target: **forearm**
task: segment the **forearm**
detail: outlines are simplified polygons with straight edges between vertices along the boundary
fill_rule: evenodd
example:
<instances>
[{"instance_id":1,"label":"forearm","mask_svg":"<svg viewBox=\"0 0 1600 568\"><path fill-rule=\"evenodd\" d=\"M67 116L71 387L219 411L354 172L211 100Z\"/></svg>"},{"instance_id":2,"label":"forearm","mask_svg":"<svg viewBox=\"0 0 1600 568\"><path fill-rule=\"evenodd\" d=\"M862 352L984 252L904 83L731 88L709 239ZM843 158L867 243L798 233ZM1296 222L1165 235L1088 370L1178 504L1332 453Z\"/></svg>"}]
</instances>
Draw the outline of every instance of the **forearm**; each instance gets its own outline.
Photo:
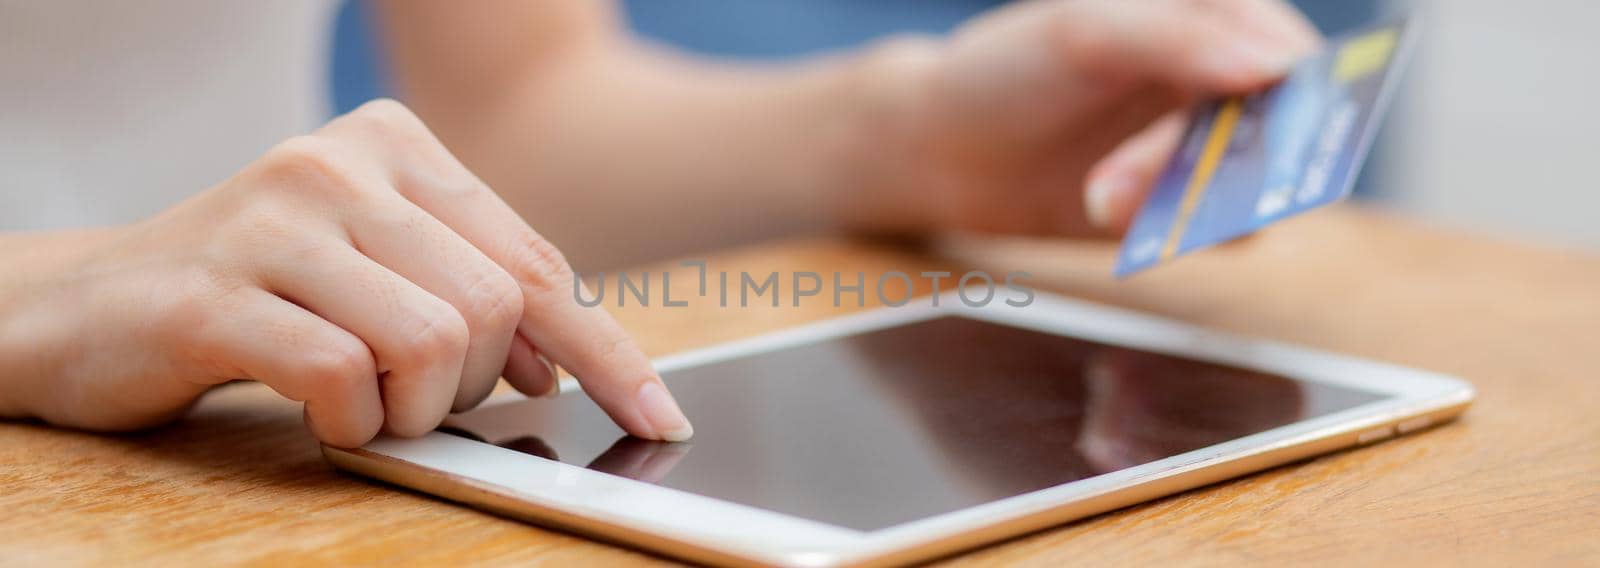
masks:
<instances>
[{"instance_id":1,"label":"forearm","mask_svg":"<svg viewBox=\"0 0 1600 568\"><path fill-rule=\"evenodd\" d=\"M18 333L14 331L21 304L25 301L22 282L26 269L19 259L28 239L18 235L0 234L0 369L10 369L20 365L26 356L25 349L19 343ZM7 370L0 370L0 418L21 418L26 416L20 399L21 387L18 374Z\"/></svg>"},{"instance_id":2,"label":"forearm","mask_svg":"<svg viewBox=\"0 0 1600 568\"><path fill-rule=\"evenodd\" d=\"M829 216L824 192L845 183L862 137L852 123L857 110L839 102L851 99L841 93L853 88L846 65L831 61L793 70L714 69L640 48L607 53L572 68L563 76L537 86L545 92L521 98L536 104L508 105L497 122L459 145L469 164L507 196L514 206L582 263L604 266L824 226Z\"/></svg>"},{"instance_id":3,"label":"forearm","mask_svg":"<svg viewBox=\"0 0 1600 568\"><path fill-rule=\"evenodd\" d=\"M87 244L105 234L108 230L89 230L40 233L0 233L0 418L22 418L36 416L40 389L49 387L60 365L62 329L72 322L64 314L71 311L69 306L50 306L59 291L50 286L47 275L58 273L80 259Z\"/></svg>"},{"instance_id":4,"label":"forearm","mask_svg":"<svg viewBox=\"0 0 1600 568\"><path fill-rule=\"evenodd\" d=\"M621 38L567 51L558 65L547 62L520 82L503 84L505 92L473 98L471 112L462 112L459 97L417 97L411 101L460 157L584 269L604 268L777 235L821 229L838 224L852 194L867 183L876 154L890 143L879 138L883 92L900 56L885 50L794 65L754 66L698 61Z\"/></svg>"}]
</instances>

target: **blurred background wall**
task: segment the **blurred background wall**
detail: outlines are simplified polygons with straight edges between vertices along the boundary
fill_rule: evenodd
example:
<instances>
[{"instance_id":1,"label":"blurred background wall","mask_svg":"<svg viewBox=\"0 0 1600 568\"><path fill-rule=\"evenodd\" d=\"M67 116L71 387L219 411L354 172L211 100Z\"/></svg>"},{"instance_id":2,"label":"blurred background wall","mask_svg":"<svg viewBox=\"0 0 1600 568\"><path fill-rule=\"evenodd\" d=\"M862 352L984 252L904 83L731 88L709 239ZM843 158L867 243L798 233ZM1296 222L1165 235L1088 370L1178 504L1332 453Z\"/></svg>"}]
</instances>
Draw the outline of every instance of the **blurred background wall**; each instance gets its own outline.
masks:
<instances>
[{"instance_id":1,"label":"blurred background wall","mask_svg":"<svg viewBox=\"0 0 1600 568\"><path fill-rule=\"evenodd\" d=\"M1437 0L1428 3L1423 47L1414 63L1410 89L1394 110L1389 130L1391 146L1385 180L1393 190L1385 194L1385 205L1449 223L1506 231L1550 241L1600 249L1600 157L1600 36L1594 29L1600 18L1600 3L1586 0L1548 0L1527 3L1492 0Z\"/></svg>"},{"instance_id":2,"label":"blurred background wall","mask_svg":"<svg viewBox=\"0 0 1600 568\"><path fill-rule=\"evenodd\" d=\"M1357 184L1357 199L1439 223L1600 249L1600 189L1588 167L1600 162L1600 34L1592 33L1593 22L1600 21L1600 2L1569 0L1517 3L1492 0L1299 0L1295 2L1325 34L1334 34L1392 14L1414 11L1422 15L1423 40L1366 169ZM631 26L642 36L692 52L737 59L778 60L853 47L895 32L945 33L964 20L1005 0L623 0ZM380 47L371 39L364 0L347 0L337 21L332 76L334 109L342 112L387 92Z\"/></svg>"}]
</instances>

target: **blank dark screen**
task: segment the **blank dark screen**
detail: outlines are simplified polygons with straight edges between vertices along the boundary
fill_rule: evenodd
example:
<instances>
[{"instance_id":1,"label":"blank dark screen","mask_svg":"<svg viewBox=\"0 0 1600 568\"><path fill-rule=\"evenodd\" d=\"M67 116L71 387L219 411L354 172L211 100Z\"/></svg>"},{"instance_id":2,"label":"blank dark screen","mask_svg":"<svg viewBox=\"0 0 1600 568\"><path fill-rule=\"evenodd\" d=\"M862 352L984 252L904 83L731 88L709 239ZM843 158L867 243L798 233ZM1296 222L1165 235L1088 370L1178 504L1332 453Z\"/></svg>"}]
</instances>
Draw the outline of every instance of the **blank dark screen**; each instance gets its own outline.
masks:
<instances>
[{"instance_id":1,"label":"blank dark screen","mask_svg":"<svg viewBox=\"0 0 1600 568\"><path fill-rule=\"evenodd\" d=\"M501 404L451 417L442 430L542 457L680 490L858 530L873 530L1043 489L1138 465L1380 399L1379 395L1189 359L1117 347L961 317L947 317L827 340L668 373L664 378L697 428L692 441L673 444L628 438L586 397L574 395Z\"/></svg>"}]
</instances>

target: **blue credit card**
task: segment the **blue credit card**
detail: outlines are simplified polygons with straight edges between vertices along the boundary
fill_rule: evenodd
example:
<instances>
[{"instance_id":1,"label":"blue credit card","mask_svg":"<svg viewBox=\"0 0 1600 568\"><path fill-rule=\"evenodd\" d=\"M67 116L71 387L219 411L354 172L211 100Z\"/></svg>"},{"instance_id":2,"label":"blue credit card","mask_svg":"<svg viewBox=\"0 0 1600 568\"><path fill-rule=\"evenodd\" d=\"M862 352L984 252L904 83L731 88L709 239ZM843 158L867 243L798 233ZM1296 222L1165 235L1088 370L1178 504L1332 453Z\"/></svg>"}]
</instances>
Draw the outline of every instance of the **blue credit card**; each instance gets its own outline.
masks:
<instances>
[{"instance_id":1,"label":"blue credit card","mask_svg":"<svg viewBox=\"0 0 1600 568\"><path fill-rule=\"evenodd\" d=\"M1285 80L1260 93L1208 103L1197 109L1183 139L1125 236L1114 273L1120 278L1184 254L1251 233L1271 223L1341 199L1350 192L1412 44L1407 22L1401 21L1371 27L1330 40L1322 52L1299 63Z\"/></svg>"}]
</instances>

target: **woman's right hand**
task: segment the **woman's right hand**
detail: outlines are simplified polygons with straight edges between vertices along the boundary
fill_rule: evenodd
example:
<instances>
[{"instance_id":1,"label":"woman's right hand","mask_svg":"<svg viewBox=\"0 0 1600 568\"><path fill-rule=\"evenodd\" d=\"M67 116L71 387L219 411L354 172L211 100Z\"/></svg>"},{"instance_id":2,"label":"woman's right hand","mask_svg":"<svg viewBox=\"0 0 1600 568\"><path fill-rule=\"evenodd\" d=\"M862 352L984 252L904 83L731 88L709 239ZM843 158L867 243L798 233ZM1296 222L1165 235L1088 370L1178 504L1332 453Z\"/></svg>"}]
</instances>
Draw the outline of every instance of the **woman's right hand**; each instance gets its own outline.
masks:
<instances>
[{"instance_id":1,"label":"woman's right hand","mask_svg":"<svg viewBox=\"0 0 1600 568\"><path fill-rule=\"evenodd\" d=\"M521 392L539 396L557 388L552 361L574 372L587 392L623 429L640 438L682 440L693 431L642 352L606 311L576 304L573 273L563 257L447 151L412 113L394 101L375 101L310 134L283 142L231 179L146 222L71 239L30 239L39 249L19 252L14 274L0 283L0 355L0 412L83 429L118 430L153 426L182 414L208 387L237 378L259 380L287 398L305 402L305 419L316 437L332 446L359 446L381 432L414 437L431 430L449 413L481 403L502 375Z\"/></svg>"}]
</instances>

